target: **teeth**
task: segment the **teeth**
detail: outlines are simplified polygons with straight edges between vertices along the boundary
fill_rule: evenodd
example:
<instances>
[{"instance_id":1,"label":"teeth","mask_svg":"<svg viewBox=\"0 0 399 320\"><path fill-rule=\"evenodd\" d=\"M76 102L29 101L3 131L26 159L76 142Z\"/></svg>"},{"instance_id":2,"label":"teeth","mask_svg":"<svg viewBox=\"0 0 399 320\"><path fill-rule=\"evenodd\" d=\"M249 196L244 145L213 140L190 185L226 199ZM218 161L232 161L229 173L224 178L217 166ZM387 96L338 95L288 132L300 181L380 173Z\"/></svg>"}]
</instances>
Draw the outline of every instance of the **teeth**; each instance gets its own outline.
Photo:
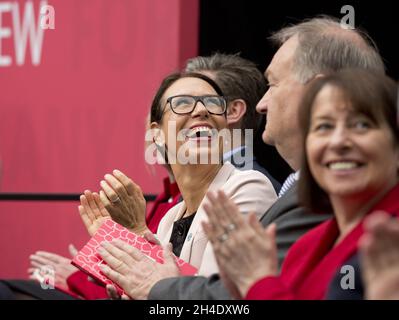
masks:
<instances>
[{"instance_id":1,"label":"teeth","mask_svg":"<svg viewBox=\"0 0 399 320\"><path fill-rule=\"evenodd\" d=\"M333 170L347 170L352 169L358 167L358 164L354 162L334 162L329 164L328 167Z\"/></svg>"},{"instance_id":2,"label":"teeth","mask_svg":"<svg viewBox=\"0 0 399 320\"><path fill-rule=\"evenodd\" d=\"M190 138L202 137L206 136L207 137L212 136L212 130L208 127L196 127L192 129L187 133L187 137Z\"/></svg>"}]
</instances>

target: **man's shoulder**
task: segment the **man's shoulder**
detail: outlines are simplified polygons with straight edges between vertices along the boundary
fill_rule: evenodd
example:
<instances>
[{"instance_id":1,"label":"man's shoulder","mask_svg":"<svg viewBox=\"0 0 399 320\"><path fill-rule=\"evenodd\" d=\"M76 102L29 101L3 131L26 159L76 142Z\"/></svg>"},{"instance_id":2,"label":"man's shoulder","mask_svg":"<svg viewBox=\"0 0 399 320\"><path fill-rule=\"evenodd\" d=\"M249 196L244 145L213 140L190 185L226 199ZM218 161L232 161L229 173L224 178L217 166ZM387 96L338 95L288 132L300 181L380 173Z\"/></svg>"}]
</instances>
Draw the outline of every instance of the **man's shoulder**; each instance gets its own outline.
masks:
<instances>
[{"instance_id":1,"label":"man's shoulder","mask_svg":"<svg viewBox=\"0 0 399 320\"><path fill-rule=\"evenodd\" d=\"M261 222L265 225L278 221L289 221L290 224L295 224L300 222L302 224L319 224L332 216L329 214L317 214L309 212L307 209L300 204L298 196L298 186L296 182L284 195L279 198L269 210L267 210L261 219Z\"/></svg>"},{"instance_id":2,"label":"man's shoulder","mask_svg":"<svg viewBox=\"0 0 399 320\"><path fill-rule=\"evenodd\" d=\"M266 211L266 212L262 218L269 223L273 222L268 220L274 220L279 217L289 212L295 211L299 214L305 213L305 209L301 206L300 206L297 194L297 184L294 184L283 196L277 199L277 200L270 209Z\"/></svg>"}]
</instances>

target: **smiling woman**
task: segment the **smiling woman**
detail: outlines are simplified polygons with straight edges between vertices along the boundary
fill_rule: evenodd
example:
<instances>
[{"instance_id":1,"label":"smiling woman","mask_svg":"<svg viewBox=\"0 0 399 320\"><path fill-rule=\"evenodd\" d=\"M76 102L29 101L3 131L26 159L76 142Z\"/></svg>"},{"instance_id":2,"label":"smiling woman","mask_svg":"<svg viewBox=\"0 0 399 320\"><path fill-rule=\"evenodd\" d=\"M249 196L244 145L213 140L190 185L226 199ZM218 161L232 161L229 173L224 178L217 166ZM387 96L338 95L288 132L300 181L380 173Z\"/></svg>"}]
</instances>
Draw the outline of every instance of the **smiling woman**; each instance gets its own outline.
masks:
<instances>
[{"instance_id":1,"label":"smiling woman","mask_svg":"<svg viewBox=\"0 0 399 320\"><path fill-rule=\"evenodd\" d=\"M300 187L301 197L306 205L316 212L322 212L338 206L341 199L346 200L356 199L357 206L352 207L353 215L358 214L358 219L354 216L350 217L356 221L365 213L358 210L365 205L370 207L370 199L376 202L398 182L399 137L398 128L396 122L396 84L391 80L383 76L371 74L360 70L347 70L336 75L318 81L309 91L303 102L300 122L305 136L304 145L306 151L301 172Z\"/></svg>"},{"instance_id":2,"label":"smiling woman","mask_svg":"<svg viewBox=\"0 0 399 320\"><path fill-rule=\"evenodd\" d=\"M179 272L171 257L171 249L174 254L198 269L198 275L207 276L218 272L218 267L210 244L202 228L202 222L206 220L204 208L206 204L205 195L208 191L223 190L244 215L252 211L259 219L277 198L274 188L269 179L260 172L251 170L241 171L228 162L223 163L223 141L218 134L227 128L226 109L227 103L221 90L216 83L205 75L194 73L176 73L165 78L154 98L150 115L151 129L155 131L153 135L154 143L163 154L165 160L170 165L182 197L182 201L168 211L159 224L157 235L162 245L172 243L171 247L164 252L165 264L159 264L146 258L142 253L124 243L105 243L98 252L108 264L103 271L105 275L121 286L130 297L137 299L145 298L154 284L162 279L179 276ZM148 238L148 230L143 216L139 217L142 210L134 210L131 214L136 215L131 230ZM192 152L195 161L182 161L181 150ZM89 202L100 211L102 206L99 198L95 194L94 201ZM84 221L89 221L90 210L86 210L82 207L81 214ZM218 161L208 161L214 157ZM102 218L110 218L105 213ZM85 223L86 227L90 227L90 223Z\"/></svg>"},{"instance_id":3,"label":"smiling woman","mask_svg":"<svg viewBox=\"0 0 399 320\"><path fill-rule=\"evenodd\" d=\"M209 78L203 75L193 73L183 76L175 73L164 80L165 88L163 98L157 96L154 100L151 115L151 129L156 130L154 142L162 153L162 158L167 159L169 164L207 164L211 163L221 165L223 141L218 138L218 133L227 127L226 110L227 104L219 87ZM170 86L166 87L170 81Z\"/></svg>"},{"instance_id":4,"label":"smiling woman","mask_svg":"<svg viewBox=\"0 0 399 320\"><path fill-rule=\"evenodd\" d=\"M203 225L213 247L227 286L233 294L250 299L323 299L329 284L339 267L358 251L357 243L363 232L363 222L366 216L374 216L376 211L385 211L394 216L399 216L399 131L396 121L396 104L397 86L392 80L382 75L359 70L346 70L314 80L301 103L299 114L305 156L300 173L299 189L301 202L314 212L334 212L334 218L323 223L307 233L294 244L288 252L279 275L277 264L274 224L264 230L252 215L249 224L243 220L235 206L222 194L215 198L211 197L212 206L205 207L210 223ZM229 236L229 241L220 241L217 236L220 221L235 224L235 230Z\"/></svg>"},{"instance_id":5,"label":"smiling woman","mask_svg":"<svg viewBox=\"0 0 399 320\"><path fill-rule=\"evenodd\" d=\"M398 186L399 158L399 131L396 122L396 104L397 86L395 82L383 75L371 73L363 70L344 70L330 76L316 80L305 96L300 109L300 122L305 150L299 185L299 191L302 202L314 212L333 211L334 218L311 231L292 247L292 253L287 256L284 280L295 284L295 275L289 274L295 260L300 263L299 270L308 275L296 289L296 294L306 298L323 299L328 284L339 267L351 256L357 252L357 243L363 231L363 219L377 210L387 211L393 215L399 215ZM299 258L298 254L303 246L307 246L308 253ZM248 295L253 296L260 287L255 285Z\"/></svg>"},{"instance_id":6,"label":"smiling woman","mask_svg":"<svg viewBox=\"0 0 399 320\"><path fill-rule=\"evenodd\" d=\"M223 189L242 208L242 212L247 213L254 210L259 217L275 201L276 195L269 180L257 172L251 170L247 171L238 171L229 163L222 163L223 141L220 137L219 133L227 128L226 109L226 101L221 90L215 82L205 75L194 73L181 73L168 76L161 85L153 101L151 109L151 128L163 133L155 136L154 141L160 150L165 150L167 159L170 164L183 198L182 202L170 210L161 222L157 232L162 243L172 242L174 253L199 268L199 274L208 275L217 271L217 266L207 239L202 230L201 223L205 217L203 207L205 194L209 190ZM191 152L189 158L194 161L186 161L187 152Z\"/></svg>"}]
</instances>

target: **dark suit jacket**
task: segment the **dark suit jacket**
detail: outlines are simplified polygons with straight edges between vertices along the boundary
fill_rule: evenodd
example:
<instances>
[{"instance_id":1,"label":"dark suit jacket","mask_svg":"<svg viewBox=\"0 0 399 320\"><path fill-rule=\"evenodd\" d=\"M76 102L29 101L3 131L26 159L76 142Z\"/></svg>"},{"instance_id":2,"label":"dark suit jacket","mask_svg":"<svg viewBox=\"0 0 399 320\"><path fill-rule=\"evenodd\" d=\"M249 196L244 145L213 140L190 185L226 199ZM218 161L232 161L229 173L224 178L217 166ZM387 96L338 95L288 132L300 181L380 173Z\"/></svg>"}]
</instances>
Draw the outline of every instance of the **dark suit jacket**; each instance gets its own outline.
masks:
<instances>
[{"instance_id":1,"label":"dark suit jacket","mask_svg":"<svg viewBox=\"0 0 399 320\"><path fill-rule=\"evenodd\" d=\"M310 214L298 205L297 188L296 184L291 188L264 214L260 221L264 227L272 223L277 223L277 232L276 241L278 249L278 255L280 267L283 260L289 248L302 235L320 223L331 217L331 215ZM159 281L152 289L149 295L149 299L159 300L166 299L178 299L186 300L197 299L204 300L231 299L230 295L223 285L217 274L208 278L204 277L186 277L170 278Z\"/></svg>"}]
</instances>

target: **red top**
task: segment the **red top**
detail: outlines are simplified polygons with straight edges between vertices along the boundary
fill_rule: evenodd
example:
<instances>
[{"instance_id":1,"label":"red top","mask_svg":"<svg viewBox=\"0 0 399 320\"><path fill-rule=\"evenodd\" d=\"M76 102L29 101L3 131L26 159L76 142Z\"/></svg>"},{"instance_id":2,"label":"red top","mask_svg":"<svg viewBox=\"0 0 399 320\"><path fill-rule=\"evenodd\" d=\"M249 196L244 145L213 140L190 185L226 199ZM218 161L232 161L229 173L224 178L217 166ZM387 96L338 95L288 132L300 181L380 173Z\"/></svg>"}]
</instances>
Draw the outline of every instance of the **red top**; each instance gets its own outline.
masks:
<instances>
[{"instance_id":1,"label":"red top","mask_svg":"<svg viewBox=\"0 0 399 320\"><path fill-rule=\"evenodd\" d=\"M298 300L309 299L323 299L327 291L330 282L338 270L350 257L356 253L358 241L363 233L363 220L339 243L334 248L334 244L339 235L339 232L335 217L325 222L308 232L303 236L291 247L283 264L280 276L269 276L259 280L250 288L245 299L273 300L282 299ZM376 205L370 210L369 214L377 210L382 210L399 217L399 185L397 185Z\"/></svg>"},{"instance_id":2,"label":"red top","mask_svg":"<svg viewBox=\"0 0 399 320\"><path fill-rule=\"evenodd\" d=\"M164 191L158 195L151 210L147 215L146 220L147 225L151 232L156 233L159 223L168 210L177 204L180 199L180 192L176 183L171 183L168 177L163 179ZM67 282L69 289L74 293L87 300L102 299L109 298L104 287L96 284L88 280L88 275L81 271L77 271L67 278Z\"/></svg>"}]
</instances>

